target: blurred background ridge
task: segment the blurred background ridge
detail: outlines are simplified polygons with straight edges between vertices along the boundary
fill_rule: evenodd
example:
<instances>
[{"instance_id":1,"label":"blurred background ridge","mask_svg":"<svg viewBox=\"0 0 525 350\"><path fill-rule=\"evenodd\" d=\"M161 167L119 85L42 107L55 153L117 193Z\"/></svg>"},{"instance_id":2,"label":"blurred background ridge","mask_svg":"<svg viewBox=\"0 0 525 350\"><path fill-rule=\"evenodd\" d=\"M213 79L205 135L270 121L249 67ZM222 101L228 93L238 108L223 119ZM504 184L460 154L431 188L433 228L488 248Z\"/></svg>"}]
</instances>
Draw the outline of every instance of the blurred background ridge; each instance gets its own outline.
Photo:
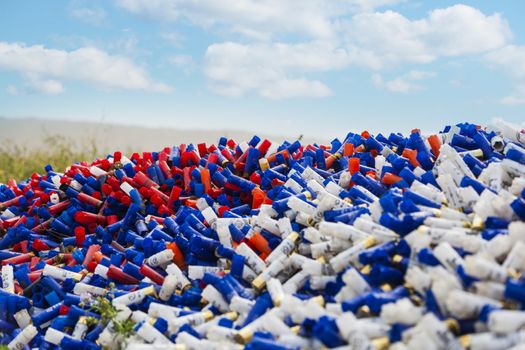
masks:
<instances>
[{"instance_id":1,"label":"blurred background ridge","mask_svg":"<svg viewBox=\"0 0 525 350\"><path fill-rule=\"evenodd\" d=\"M196 144L204 142L208 144L216 144L221 136L232 138L236 141L249 141L254 134L278 142L285 140L293 141L301 135L293 135L291 129L287 135L286 130L276 131L275 135L264 134L255 132L227 129L222 130L214 129L201 129L173 128L154 128L96 122L84 122L42 119L38 118L8 118L0 117L0 144L4 145L8 143L29 149L35 149L48 145L46 140L56 137L69 139L74 141L71 147L82 147L86 144L95 142L98 149L103 152L112 152L118 150L125 152L158 151L165 147L192 142ZM303 137L302 142L308 143L329 141L328 137Z\"/></svg>"}]
</instances>

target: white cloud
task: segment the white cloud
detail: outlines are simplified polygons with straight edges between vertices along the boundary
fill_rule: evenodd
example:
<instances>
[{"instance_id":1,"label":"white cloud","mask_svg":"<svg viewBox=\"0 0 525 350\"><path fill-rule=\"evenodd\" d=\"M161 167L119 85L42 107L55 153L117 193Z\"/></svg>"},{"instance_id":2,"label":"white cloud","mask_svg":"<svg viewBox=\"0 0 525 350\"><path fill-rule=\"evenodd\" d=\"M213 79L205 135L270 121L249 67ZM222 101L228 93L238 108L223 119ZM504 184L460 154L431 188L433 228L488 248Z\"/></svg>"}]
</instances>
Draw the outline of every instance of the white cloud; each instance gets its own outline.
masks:
<instances>
[{"instance_id":1,"label":"white cloud","mask_svg":"<svg viewBox=\"0 0 525 350\"><path fill-rule=\"evenodd\" d=\"M428 78L435 76L434 72L418 71L413 70L408 73L390 80L385 81L381 75L377 73L372 76L373 83L378 87L386 89L393 92L403 93L407 93L421 90L424 88L416 82Z\"/></svg>"},{"instance_id":2,"label":"white cloud","mask_svg":"<svg viewBox=\"0 0 525 350\"><path fill-rule=\"evenodd\" d=\"M427 45L432 52L432 47L436 55L451 56L456 56L468 54L475 54L495 49L503 46L511 39L512 34L507 21L498 13L487 16L477 9L469 6L459 4L448 8L442 9L437 9L431 12L428 20L429 32L424 35Z\"/></svg>"},{"instance_id":3,"label":"white cloud","mask_svg":"<svg viewBox=\"0 0 525 350\"><path fill-rule=\"evenodd\" d=\"M175 32L164 32L160 34L162 38L169 42L177 47L181 47L183 42L184 42L185 38L182 34Z\"/></svg>"},{"instance_id":4,"label":"white cloud","mask_svg":"<svg viewBox=\"0 0 525 350\"><path fill-rule=\"evenodd\" d=\"M12 85L8 85L6 88L6 92L12 95L17 95L19 94L18 89L16 86Z\"/></svg>"},{"instance_id":5,"label":"white cloud","mask_svg":"<svg viewBox=\"0 0 525 350\"><path fill-rule=\"evenodd\" d=\"M331 90L320 81L307 79L304 75L310 72L328 71L345 67L351 58L345 50L336 50L328 44L315 42L304 44L273 44L261 43L250 45L228 42L209 46L205 55L205 74L210 79L213 90L221 94L232 96L239 96L251 91L265 97L274 99L303 96L308 97L324 97L331 94Z\"/></svg>"},{"instance_id":6,"label":"white cloud","mask_svg":"<svg viewBox=\"0 0 525 350\"><path fill-rule=\"evenodd\" d=\"M204 61L204 71L213 89L221 94L237 96L249 92L273 98L292 96L326 96L331 93L330 88L317 78L313 79L308 76L313 73L346 69L352 66L364 67L378 73L387 68L407 64L424 65L441 58L480 54L506 46L512 35L505 19L498 13L487 15L475 8L461 4L431 11L421 19L411 19L391 10L380 12L373 12L403 2L402 0L290 0L231 0L226 3L214 0L115 0L118 5L133 13L167 21L183 21L206 28L219 26L220 33L240 33L243 37L243 43L230 42L214 43L207 48ZM399 77L390 81L382 81L381 75L376 75L377 84L390 90L402 92L414 91L421 87L414 82L420 79L409 76ZM295 42L285 42L291 33Z\"/></svg>"},{"instance_id":7,"label":"white cloud","mask_svg":"<svg viewBox=\"0 0 525 350\"><path fill-rule=\"evenodd\" d=\"M416 20L411 20L398 13L391 11L380 13L365 13L356 15L349 21L343 24L345 31L345 40L348 45L358 47L363 50L367 50L381 61L382 66L403 63L429 63L440 57L457 56L483 53L504 46L512 36L507 23L499 14L487 16L477 9L464 5L455 5L444 9L437 9L430 12L427 18Z\"/></svg>"},{"instance_id":8,"label":"white cloud","mask_svg":"<svg viewBox=\"0 0 525 350\"><path fill-rule=\"evenodd\" d=\"M502 104L513 105L525 104L525 46L520 46L510 45L503 48L487 54L485 58L490 63L506 71L510 74L516 85L512 94L504 97L500 101Z\"/></svg>"},{"instance_id":9,"label":"white cloud","mask_svg":"<svg viewBox=\"0 0 525 350\"><path fill-rule=\"evenodd\" d=\"M69 12L71 16L77 19L86 23L99 26L103 24L106 19L107 14L102 8L78 7L74 5L70 7Z\"/></svg>"},{"instance_id":10,"label":"white cloud","mask_svg":"<svg viewBox=\"0 0 525 350\"><path fill-rule=\"evenodd\" d=\"M510 45L490 53L486 55L486 59L490 62L503 67L511 73L515 78L520 79L525 79L525 46L520 46Z\"/></svg>"},{"instance_id":11,"label":"white cloud","mask_svg":"<svg viewBox=\"0 0 525 350\"><path fill-rule=\"evenodd\" d=\"M118 52L122 55L130 57L134 57L142 55L148 55L150 51L140 48L139 41L136 35L130 31L125 31L125 34L121 37L112 41L104 43L102 47L98 46L98 48L107 50L113 52Z\"/></svg>"},{"instance_id":12,"label":"white cloud","mask_svg":"<svg viewBox=\"0 0 525 350\"><path fill-rule=\"evenodd\" d=\"M188 74L192 72L197 66L197 63L196 63L191 55L182 54L180 55L174 55L169 58L168 61L172 64L182 69L184 73Z\"/></svg>"},{"instance_id":13,"label":"white cloud","mask_svg":"<svg viewBox=\"0 0 525 350\"><path fill-rule=\"evenodd\" d=\"M29 84L37 91L42 91L48 93L60 93L63 89L61 81L81 81L94 84L101 88L118 89L134 89L158 92L166 92L170 89L167 85L153 81L143 69L135 64L128 58L116 55L111 55L101 50L90 47L85 47L71 51L48 49L41 45L27 46L21 43L14 43L0 42L0 70L14 71L20 73L29 80Z\"/></svg>"},{"instance_id":14,"label":"white cloud","mask_svg":"<svg viewBox=\"0 0 525 350\"><path fill-rule=\"evenodd\" d=\"M498 13L488 16L473 7L460 4L442 9L434 9L425 19L411 20L396 12L371 12L378 8L394 5L404 1L400 0L295 0L290 1L272 0L231 0L227 2L212 0L115 0L118 5L133 13L159 19L176 21L186 19L197 25L207 27L217 24L223 24L229 29L257 39L270 38L272 34L295 33L302 34L314 39L341 39L346 42L379 54L387 54L417 62L428 62L439 56L453 56L483 52L500 47L505 44L511 34L506 21Z\"/></svg>"},{"instance_id":15,"label":"white cloud","mask_svg":"<svg viewBox=\"0 0 525 350\"><path fill-rule=\"evenodd\" d=\"M171 57L170 56L169 62L177 66L183 66L194 65L195 63L192 56L190 55L175 55Z\"/></svg>"},{"instance_id":16,"label":"white cloud","mask_svg":"<svg viewBox=\"0 0 525 350\"><path fill-rule=\"evenodd\" d=\"M274 0L230 0L226 2L213 0L116 0L117 4L131 12L156 19L171 21L186 19L199 26L208 27L215 25L225 25L228 29L246 36L258 39L267 39L276 33L296 33L318 38L326 38L335 34L334 19L346 15L366 10L370 11L376 8L398 3L403 0L294 0L290 1Z\"/></svg>"},{"instance_id":17,"label":"white cloud","mask_svg":"<svg viewBox=\"0 0 525 350\"><path fill-rule=\"evenodd\" d=\"M62 93L64 90L63 86L61 82L53 79L42 79L36 75L30 74L26 77L27 81L25 92L30 93L39 93L51 95L56 95Z\"/></svg>"},{"instance_id":18,"label":"white cloud","mask_svg":"<svg viewBox=\"0 0 525 350\"><path fill-rule=\"evenodd\" d=\"M476 9L461 4L444 9L433 10L425 19L412 20L392 11L381 13L362 13L356 15L341 25L339 36L333 40L317 40L299 44L269 43L242 44L229 42L210 45L205 56L205 73L215 91L228 95L241 95L250 90L264 96L276 97L277 93L271 94L267 92L279 86L280 90L289 89L290 93L280 93L282 97L293 96L310 96L321 97L329 95L330 89L320 81L308 79L308 73L346 69L350 66L360 66L378 71L384 68L405 63L425 64L434 61L440 57L464 55L485 52L503 46L511 36L506 22L497 14L487 16ZM392 91L407 93L422 88L415 82L428 77L418 76L419 72L415 70L407 75L385 82L380 75L375 75L376 85ZM300 79L301 84L282 84L283 81Z\"/></svg>"},{"instance_id":19,"label":"white cloud","mask_svg":"<svg viewBox=\"0 0 525 350\"><path fill-rule=\"evenodd\" d=\"M42 79L38 76L30 73L24 75L24 79L25 83L20 87L13 85L7 85L6 92L12 95L39 94L57 95L63 92L64 90L62 83L56 80L50 79Z\"/></svg>"},{"instance_id":20,"label":"white cloud","mask_svg":"<svg viewBox=\"0 0 525 350\"><path fill-rule=\"evenodd\" d=\"M379 8L395 5L399 3L405 2L405 0L354 0L352 1L347 1L348 5L353 8L355 12L369 12Z\"/></svg>"}]
</instances>

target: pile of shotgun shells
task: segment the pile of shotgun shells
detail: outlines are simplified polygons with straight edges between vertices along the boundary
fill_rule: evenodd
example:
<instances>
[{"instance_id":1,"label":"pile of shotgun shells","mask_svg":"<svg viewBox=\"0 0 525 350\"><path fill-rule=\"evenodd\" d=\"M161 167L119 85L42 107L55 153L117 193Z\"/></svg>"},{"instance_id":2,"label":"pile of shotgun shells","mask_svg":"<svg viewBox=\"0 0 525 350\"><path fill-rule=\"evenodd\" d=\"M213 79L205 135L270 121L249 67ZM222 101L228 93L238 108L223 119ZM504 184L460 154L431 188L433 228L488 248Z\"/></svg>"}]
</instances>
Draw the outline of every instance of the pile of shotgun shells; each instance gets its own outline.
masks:
<instances>
[{"instance_id":1,"label":"pile of shotgun shells","mask_svg":"<svg viewBox=\"0 0 525 350\"><path fill-rule=\"evenodd\" d=\"M217 145L183 144L156 152L133 153L129 158L118 152L94 161L74 163L62 173L47 165L44 174L33 174L28 180L0 185L0 345L0 349L233 349L270 350L315 349L525 349L525 229L525 130L502 121L489 128L467 123L444 127L444 131L428 136L416 128L409 135L354 133L325 145L284 142L280 145L255 136L247 143L221 138Z\"/></svg>"}]
</instances>

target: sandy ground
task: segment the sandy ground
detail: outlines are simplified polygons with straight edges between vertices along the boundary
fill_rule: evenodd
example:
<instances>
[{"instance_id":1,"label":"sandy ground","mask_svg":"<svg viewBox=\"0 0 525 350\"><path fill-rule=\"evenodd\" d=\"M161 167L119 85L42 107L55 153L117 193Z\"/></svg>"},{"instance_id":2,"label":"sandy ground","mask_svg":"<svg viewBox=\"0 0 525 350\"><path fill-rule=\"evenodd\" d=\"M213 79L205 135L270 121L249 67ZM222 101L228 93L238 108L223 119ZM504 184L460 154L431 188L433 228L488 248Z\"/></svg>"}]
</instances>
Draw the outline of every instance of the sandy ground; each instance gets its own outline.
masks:
<instances>
[{"instance_id":1,"label":"sandy ground","mask_svg":"<svg viewBox=\"0 0 525 350\"><path fill-rule=\"evenodd\" d=\"M209 144L216 143L222 135L237 141L249 141L254 134L250 132L229 130L201 130L164 128L164 129L122 125L37 119L33 118L19 118L13 119L0 117L0 143L12 142L31 148L44 146L44 139L50 136L55 137L64 136L76 140L77 147L93 141L97 142L99 149L110 152L117 150L126 151L155 151L167 146L171 146L182 143L198 143L205 142ZM281 142L285 140L294 141L299 135L271 135L257 134L262 138L267 138L272 141ZM303 143L322 142L326 143L330 140L320 138L318 139L304 138Z\"/></svg>"}]
</instances>

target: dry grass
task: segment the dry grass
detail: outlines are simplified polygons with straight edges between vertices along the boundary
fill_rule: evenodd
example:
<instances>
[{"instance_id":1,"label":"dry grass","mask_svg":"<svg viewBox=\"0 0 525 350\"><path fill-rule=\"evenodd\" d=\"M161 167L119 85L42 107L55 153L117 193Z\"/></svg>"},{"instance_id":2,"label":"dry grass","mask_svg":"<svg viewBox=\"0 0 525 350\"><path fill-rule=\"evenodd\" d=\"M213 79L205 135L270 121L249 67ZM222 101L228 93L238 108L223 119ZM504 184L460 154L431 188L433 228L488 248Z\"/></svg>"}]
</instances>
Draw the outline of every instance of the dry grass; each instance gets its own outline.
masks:
<instances>
[{"instance_id":1,"label":"dry grass","mask_svg":"<svg viewBox=\"0 0 525 350\"><path fill-rule=\"evenodd\" d=\"M75 162L84 161L91 161L101 156L102 151L98 149L97 144L94 140L88 140L79 146L74 140L58 135L51 135L46 137L44 147L36 149L30 149L16 144L9 140L3 141L0 145L0 183L5 183L11 179L21 181L26 179L36 172L43 173L45 165L50 164L55 171L62 172L70 165Z\"/></svg>"}]
</instances>

